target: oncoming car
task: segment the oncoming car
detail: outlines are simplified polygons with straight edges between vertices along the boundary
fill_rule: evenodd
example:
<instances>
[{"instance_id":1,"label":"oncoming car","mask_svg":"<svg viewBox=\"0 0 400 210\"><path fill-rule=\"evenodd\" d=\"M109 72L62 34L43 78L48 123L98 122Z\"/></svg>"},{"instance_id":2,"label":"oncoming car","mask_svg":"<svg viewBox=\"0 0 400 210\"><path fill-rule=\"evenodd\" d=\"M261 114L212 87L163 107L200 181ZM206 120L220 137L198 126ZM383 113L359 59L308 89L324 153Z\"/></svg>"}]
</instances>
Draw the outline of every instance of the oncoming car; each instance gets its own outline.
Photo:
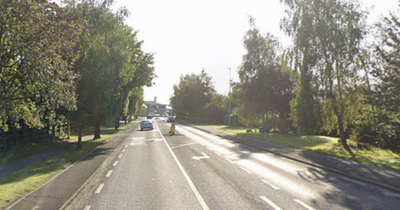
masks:
<instances>
[{"instance_id":1,"label":"oncoming car","mask_svg":"<svg viewBox=\"0 0 400 210\"><path fill-rule=\"evenodd\" d=\"M153 123L149 120L142 120L140 124L140 129L141 131L146 130L153 130Z\"/></svg>"}]
</instances>

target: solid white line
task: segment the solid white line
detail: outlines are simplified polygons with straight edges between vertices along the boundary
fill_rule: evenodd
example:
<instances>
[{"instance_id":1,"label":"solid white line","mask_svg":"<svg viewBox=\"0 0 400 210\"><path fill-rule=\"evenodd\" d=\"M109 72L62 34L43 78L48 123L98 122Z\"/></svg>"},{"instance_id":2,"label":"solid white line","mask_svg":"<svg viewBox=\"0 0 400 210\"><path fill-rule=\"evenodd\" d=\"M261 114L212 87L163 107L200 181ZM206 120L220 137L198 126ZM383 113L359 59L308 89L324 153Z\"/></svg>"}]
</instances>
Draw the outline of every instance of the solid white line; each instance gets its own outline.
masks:
<instances>
[{"instance_id":1,"label":"solid white line","mask_svg":"<svg viewBox=\"0 0 400 210\"><path fill-rule=\"evenodd\" d=\"M98 187L95 192L97 194L99 194L104 186L104 183L101 183Z\"/></svg>"},{"instance_id":2,"label":"solid white line","mask_svg":"<svg viewBox=\"0 0 400 210\"><path fill-rule=\"evenodd\" d=\"M235 163L229 159L226 158L227 161L233 164Z\"/></svg>"},{"instance_id":3,"label":"solid white line","mask_svg":"<svg viewBox=\"0 0 400 210\"><path fill-rule=\"evenodd\" d=\"M219 156L221 156L221 154L217 152L214 153L217 154Z\"/></svg>"},{"instance_id":4,"label":"solid white line","mask_svg":"<svg viewBox=\"0 0 400 210\"><path fill-rule=\"evenodd\" d=\"M109 170L106 175L105 177L110 177L113 171L114 170Z\"/></svg>"},{"instance_id":5,"label":"solid white line","mask_svg":"<svg viewBox=\"0 0 400 210\"><path fill-rule=\"evenodd\" d=\"M209 210L209 208L202 197L192 181L187 173L171 148L165 139L163 135L160 130L159 128L158 130L159 132L161 137L164 139L164 143L165 143L167 147L174 159L182 173L189 185L196 197L200 204L203 209L204 210ZM158 127L157 123L154 124Z\"/></svg>"},{"instance_id":6,"label":"solid white line","mask_svg":"<svg viewBox=\"0 0 400 210\"><path fill-rule=\"evenodd\" d=\"M338 178L343 179L357 184L365 186L364 185L366 184L349 178L344 177L340 177Z\"/></svg>"},{"instance_id":7,"label":"solid white line","mask_svg":"<svg viewBox=\"0 0 400 210\"><path fill-rule=\"evenodd\" d=\"M315 209L309 206L301 201L297 199L293 199L293 200L301 205L309 210L315 210Z\"/></svg>"},{"instance_id":8,"label":"solid white line","mask_svg":"<svg viewBox=\"0 0 400 210\"><path fill-rule=\"evenodd\" d=\"M276 210L283 210L281 208L274 203L264 196L260 196L261 200L262 199Z\"/></svg>"},{"instance_id":9,"label":"solid white line","mask_svg":"<svg viewBox=\"0 0 400 210\"><path fill-rule=\"evenodd\" d=\"M241 169L250 174L253 173L247 169L243 167L240 167Z\"/></svg>"},{"instance_id":10,"label":"solid white line","mask_svg":"<svg viewBox=\"0 0 400 210\"><path fill-rule=\"evenodd\" d=\"M124 153L126 150L127 149L123 149L122 152Z\"/></svg>"},{"instance_id":11,"label":"solid white line","mask_svg":"<svg viewBox=\"0 0 400 210\"><path fill-rule=\"evenodd\" d=\"M87 205L88 206L85 206L84 210L90 210L91 206Z\"/></svg>"},{"instance_id":12,"label":"solid white line","mask_svg":"<svg viewBox=\"0 0 400 210\"><path fill-rule=\"evenodd\" d=\"M262 179L261 181L268 185L272 188L276 190L278 190L280 189L276 186L267 181Z\"/></svg>"},{"instance_id":13,"label":"solid white line","mask_svg":"<svg viewBox=\"0 0 400 210\"><path fill-rule=\"evenodd\" d=\"M118 163L118 161L115 161L113 164L113 166L116 166Z\"/></svg>"},{"instance_id":14,"label":"solid white line","mask_svg":"<svg viewBox=\"0 0 400 210\"><path fill-rule=\"evenodd\" d=\"M124 154L121 154L117 157L120 159L123 155Z\"/></svg>"}]
</instances>

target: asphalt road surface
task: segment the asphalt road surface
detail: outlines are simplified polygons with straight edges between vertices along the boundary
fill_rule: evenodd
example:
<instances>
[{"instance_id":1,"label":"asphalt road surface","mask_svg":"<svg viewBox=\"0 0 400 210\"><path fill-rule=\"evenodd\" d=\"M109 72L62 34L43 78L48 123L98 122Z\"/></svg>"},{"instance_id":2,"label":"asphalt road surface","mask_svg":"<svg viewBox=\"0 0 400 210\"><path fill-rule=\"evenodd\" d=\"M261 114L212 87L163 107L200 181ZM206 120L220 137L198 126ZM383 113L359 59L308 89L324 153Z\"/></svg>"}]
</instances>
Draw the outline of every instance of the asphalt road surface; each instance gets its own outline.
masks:
<instances>
[{"instance_id":1,"label":"asphalt road surface","mask_svg":"<svg viewBox=\"0 0 400 210\"><path fill-rule=\"evenodd\" d=\"M291 160L228 140L217 137L190 127L177 124L177 134L173 136L168 135L169 125L164 118L154 120L154 130L148 131L134 131L126 140L123 145L108 158L90 181L85 184L65 209L108 209L251 209L302 209L306 210L319 209L400 209L400 195L367 183L362 182Z\"/></svg>"}]
</instances>

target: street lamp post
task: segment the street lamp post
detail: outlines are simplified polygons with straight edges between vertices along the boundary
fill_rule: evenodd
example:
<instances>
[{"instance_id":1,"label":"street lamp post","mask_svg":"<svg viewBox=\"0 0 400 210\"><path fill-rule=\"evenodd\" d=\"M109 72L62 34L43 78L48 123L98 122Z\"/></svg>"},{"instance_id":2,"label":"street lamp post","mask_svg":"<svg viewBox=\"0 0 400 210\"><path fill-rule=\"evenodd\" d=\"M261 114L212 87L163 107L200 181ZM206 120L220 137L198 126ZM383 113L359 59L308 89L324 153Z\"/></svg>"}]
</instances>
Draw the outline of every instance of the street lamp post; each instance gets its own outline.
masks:
<instances>
[{"instance_id":1,"label":"street lamp post","mask_svg":"<svg viewBox=\"0 0 400 210\"><path fill-rule=\"evenodd\" d=\"M230 99L231 87L231 68L227 68L229 69L229 86L228 101L228 124L230 128L231 126L231 103Z\"/></svg>"}]
</instances>

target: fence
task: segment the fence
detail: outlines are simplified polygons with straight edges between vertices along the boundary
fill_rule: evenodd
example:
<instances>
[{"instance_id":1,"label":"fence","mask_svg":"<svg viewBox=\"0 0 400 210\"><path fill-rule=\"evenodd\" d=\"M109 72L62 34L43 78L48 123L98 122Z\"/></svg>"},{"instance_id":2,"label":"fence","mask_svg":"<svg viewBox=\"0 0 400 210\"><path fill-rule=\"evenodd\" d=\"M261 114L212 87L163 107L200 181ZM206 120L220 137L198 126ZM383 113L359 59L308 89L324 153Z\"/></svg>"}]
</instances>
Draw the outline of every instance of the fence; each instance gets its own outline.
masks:
<instances>
[{"instance_id":1,"label":"fence","mask_svg":"<svg viewBox=\"0 0 400 210\"><path fill-rule=\"evenodd\" d=\"M41 129L29 128L23 127L25 128L12 128L7 131L0 131L0 152L5 152L15 147L31 142L39 142L52 141L56 139L60 139L69 138L70 129L72 125L69 125L67 121L53 126L46 127Z\"/></svg>"}]
</instances>

